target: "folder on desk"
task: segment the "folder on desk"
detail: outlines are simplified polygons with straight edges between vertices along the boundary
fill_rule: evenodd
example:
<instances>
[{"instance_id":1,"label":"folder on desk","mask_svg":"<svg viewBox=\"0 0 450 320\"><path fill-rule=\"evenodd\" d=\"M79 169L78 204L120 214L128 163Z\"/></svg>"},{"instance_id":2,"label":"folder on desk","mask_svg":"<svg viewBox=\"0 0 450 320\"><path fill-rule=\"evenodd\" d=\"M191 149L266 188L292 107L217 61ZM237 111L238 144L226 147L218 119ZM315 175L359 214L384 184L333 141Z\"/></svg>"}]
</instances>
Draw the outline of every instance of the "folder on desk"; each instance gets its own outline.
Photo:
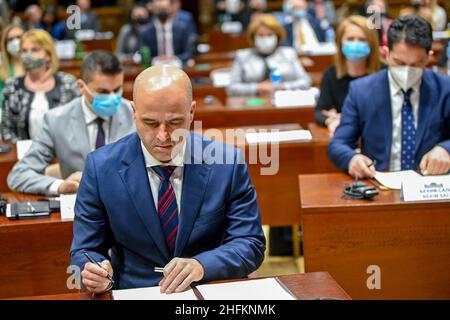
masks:
<instances>
[{"instance_id":1,"label":"folder on desk","mask_svg":"<svg viewBox=\"0 0 450 320\"><path fill-rule=\"evenodd\" d=\"M113 296L114 300L295 300L294 296L277 278L269 278L265 279L260 279L244 281L238 281L215 284L208 284L195 286L195 289L190 289L181 293L165 294L161 294L159 287L117 290L113 290Z\"/></svg>"}]
</instances>

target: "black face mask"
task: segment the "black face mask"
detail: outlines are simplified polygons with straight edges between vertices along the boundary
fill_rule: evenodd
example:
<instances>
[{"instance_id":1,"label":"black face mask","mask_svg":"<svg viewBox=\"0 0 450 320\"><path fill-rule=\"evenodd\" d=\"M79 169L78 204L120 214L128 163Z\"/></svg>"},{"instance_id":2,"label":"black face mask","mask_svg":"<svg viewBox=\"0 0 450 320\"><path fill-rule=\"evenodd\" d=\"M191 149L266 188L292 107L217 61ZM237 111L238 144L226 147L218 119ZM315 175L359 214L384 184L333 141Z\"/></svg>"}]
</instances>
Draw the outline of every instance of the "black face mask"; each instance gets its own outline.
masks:
<instances>
[{"instance_id":1,"label":"black face mask","mask_svg":"<svg viewBox=\"0 0 450 320\"><path fill-rule=\"evenodd\" d=\"M164 11L160 11L157 15L159 19L161 22L165 22L168 18L169 17L169 13L167 11L163 10Z\"/></svg>"},{"instance_id":2,"label":"black face mask","mask_svg":"<svg viewBox=\"0 0 450 320\"><path fill-rule=\"evenodd\" d=\"M136 25L140 25L141 26L147 24L149 21L148 17L140 17L138 18L132 19L132 24Z\"/></svg>"}]
</instances>

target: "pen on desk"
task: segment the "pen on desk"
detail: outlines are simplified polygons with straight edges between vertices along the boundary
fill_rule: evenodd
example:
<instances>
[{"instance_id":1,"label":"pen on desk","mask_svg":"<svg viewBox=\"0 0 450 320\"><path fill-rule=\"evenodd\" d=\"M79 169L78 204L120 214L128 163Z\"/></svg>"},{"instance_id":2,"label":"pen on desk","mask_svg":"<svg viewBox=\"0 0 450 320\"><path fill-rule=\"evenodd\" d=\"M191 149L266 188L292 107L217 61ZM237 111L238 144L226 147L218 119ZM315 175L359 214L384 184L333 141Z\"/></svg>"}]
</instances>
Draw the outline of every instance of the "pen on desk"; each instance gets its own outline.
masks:
<instances>
[{"instance_id":1,"label":"pen on desk","mask_svg":"<svg viewBox=\"0 0 450 320\"><path fill-rule=\"evenodd\" d=\"M87 253L85 252L83 253L86 257L91 263L95 264L104 270L104 268L95 260ZM110 276L112 275L107 274L107 276L106 276L108 280L110 280L113 285L115 285L115 283L112 277Z\"/></svg>"}]
</instances>

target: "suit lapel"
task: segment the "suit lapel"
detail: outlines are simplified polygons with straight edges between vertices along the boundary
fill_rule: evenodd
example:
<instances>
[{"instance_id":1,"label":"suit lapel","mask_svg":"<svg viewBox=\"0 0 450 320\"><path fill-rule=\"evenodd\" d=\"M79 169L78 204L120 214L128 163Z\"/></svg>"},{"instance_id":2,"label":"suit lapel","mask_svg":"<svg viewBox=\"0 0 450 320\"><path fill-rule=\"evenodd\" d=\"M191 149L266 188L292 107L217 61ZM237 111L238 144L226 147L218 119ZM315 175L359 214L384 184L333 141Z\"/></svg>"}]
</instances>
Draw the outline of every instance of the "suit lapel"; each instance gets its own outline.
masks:
<instances>
[{"instance_id":1,"label":"suit lapel","mask_svg":"<svg viewBox=\"0 0 450 320\"><path fill-rule=\"evenodd\" d=\"M161 230L160 223L154 203L154 201L150 187L147 170L142 152L139 138L137 134L134 134L134 139L131 141L129 150L122 161L126 164L125 168L120 170L119 173L128 191L137 213L140 217L150 236L160 251L169 262L172 258Z\"/></svg>"},{"instance_id":2,"label":"suit lapel","mask_svg":"<svg viewBox=\"0 0 450 320\"><path fill-rule=\"evenodd\" d=\"M374 85L376 85L374 92L374 97L378 97L379 100L375 99L372 100L375 105L374 108L381 108L380 117L380 122L384 131L385 150L384 159L387 159L388 166L391 152L392 138L392 117L391 96L388 73L387 69L382 73L380 73L381 81L374 81ZM389 168L380 168L383 170Z\"/></svg>"},{"instance_id":3,"label":"suit lapel","mask_svg":"<svg viewBox=\"0 0 450 320\"><path fill-rule=\"evenodd\" d=\"M70 136L69 140L71 141L71 145L81 152L84 160L90 151L90 143L84 114L82 108L81 98L75 103L73 110L72 111L72 115L70 119L70 125L71 129L68 133Z\"/></svg>"},{"instance_id":4,"label":"suit lapel","mask_svg":"<svg viewBox=\"0 0 450 320\"><path fill-rule=\"evenodd\" d=\"M436 92L430 85L431 81L428 80L428 74L425 69L420 89L420 96L418 118L418 124L416 138L416 148L415 152L417 153L423 140L424 135L426 130L428 126L429 114L430 116L432 108L431 106L435 105L434 97L429 94L432 92Z\"/></svg>"},{"instance_id":5,"label":"suit lapel","mask_svg":"<svg viewBox=\"0 0 450 320\"><path fill-rule=\"evenodd\" d=\"M196 136L191 133L188 138L186 150L184 171L183 184L183 190L182 194L178 236L177 237L175 251L175 256L180 256L188 240L203 200L204 194L207 187L209 177L210 169L208 165L204 164L201 158L202 149L202 142L200 137Z\"/></svg>"}]
</instances>

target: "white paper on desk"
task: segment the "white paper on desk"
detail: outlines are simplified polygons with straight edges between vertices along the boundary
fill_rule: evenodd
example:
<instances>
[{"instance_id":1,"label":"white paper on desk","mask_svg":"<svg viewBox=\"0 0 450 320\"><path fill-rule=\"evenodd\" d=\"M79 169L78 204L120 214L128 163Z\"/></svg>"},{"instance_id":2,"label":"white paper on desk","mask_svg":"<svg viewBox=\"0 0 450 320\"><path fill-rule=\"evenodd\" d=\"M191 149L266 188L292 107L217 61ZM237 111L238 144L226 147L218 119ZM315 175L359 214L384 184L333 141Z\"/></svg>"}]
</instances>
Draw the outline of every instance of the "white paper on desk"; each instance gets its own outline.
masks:
<instances>
[{"instance_id":1,"label":"white paper on desk","mask_svg":"<svg viewBox=\"0 0 450 320\"><path fill-rule=\"evenodd\" d=\"M319 94L319 89L314 87L307 90L280 90L275 92L273 102L274 106L278 108L301 107L310 107L316 105L316 100Z\"/></svg>"},{"instance_id":2,"label":"white paper on desk","mask_svg":"<svg viewBox=\"0 0 450 320\"><path fill-rule=\"evenodd\" d=\"M396 190L400 190L403 182L416 177L421 177L417 172L410 170L405 171L387 172L376 172L374 179L383 186L387 187L387 188Z\"/></svg>"},{"instance_id":3,"label":"white paper on desk","mask_svg":"<svg viewBox=\"0 0 450 320\"><path fill-rule=\"evenodd\" d=\"M76 46L75 41L71 40L65 40L61 41L57 41L56 44L56 49L57 57L61 60L67 59L66 60L75 58L75 54Z\"/></svg>"},{"instance_id":4,"label":"white paper on desk","mask_svg":"<svg viewBox=\"0 0 450 320\"><path fill-rule=\"evenodd\" d=\"M263 279L232 282L228 283L212 284L199 285L197 288L203 296L205 300L295 300L295 298L288 292L273 278L269 278L267 279Z\"/></svg>"},{"instance_id":5,"label":"white paper on desk","mask_svg":"<svg viewBox=\"0 0 450 320\"><path fill-rule=\"evenodd\" d=\"M32 140L20 140L16 142L17 155L17 159L20 160L21 160L30 148L32 143Z\"/></svg>"},{"instance_id":6,"label":"white paper on desk","mask_svg":"<svg viewBox=\"0 0 450 320\"><path fill-rule=\"evenodd\" d=\"M166 294L160 294L160 287L148 287L146 288L127 289L119 290L113 290L112 292L114 300L197 300L197 299L192 289L190 289L180 293Z\"/></svg>"},{"instance_id":7,"label":"white paper on desk","mask_svg":"<svg viewBox=\"0 0 450 320\"><path fill-rule=\"evenodd\" d=\"M316 56L335 55L337 51L337 47L335 43L333 42L323 42L315 45L305 46L304 44L302 47L302 51L309 54L309 55Z\"/></svg>"},{"instance_id":8,"label":"white paper on desk","mask_svg":"<svg viewBox=\"0 0 450 320\"><path fill-rule=\"evenodd\" d=\"M60 200L60 205L61 219L64 220L74 220L74 210L76 199L76 194L63 194L59 196Z\"/></svg>"},{"instance_id":9,"label":"white paper on desk","mask_svg":"<svg viewBox=\"0 0 450 320\"><path fill-rule=\"evenodd\" d=\"M312 140L312 136L310 130L292 130L288 131L282 131L260 132L250 132L246 133L245 137L248 144L259 144L279 142L300 141L308 141Z\"/></svg>"}]
</instances>

